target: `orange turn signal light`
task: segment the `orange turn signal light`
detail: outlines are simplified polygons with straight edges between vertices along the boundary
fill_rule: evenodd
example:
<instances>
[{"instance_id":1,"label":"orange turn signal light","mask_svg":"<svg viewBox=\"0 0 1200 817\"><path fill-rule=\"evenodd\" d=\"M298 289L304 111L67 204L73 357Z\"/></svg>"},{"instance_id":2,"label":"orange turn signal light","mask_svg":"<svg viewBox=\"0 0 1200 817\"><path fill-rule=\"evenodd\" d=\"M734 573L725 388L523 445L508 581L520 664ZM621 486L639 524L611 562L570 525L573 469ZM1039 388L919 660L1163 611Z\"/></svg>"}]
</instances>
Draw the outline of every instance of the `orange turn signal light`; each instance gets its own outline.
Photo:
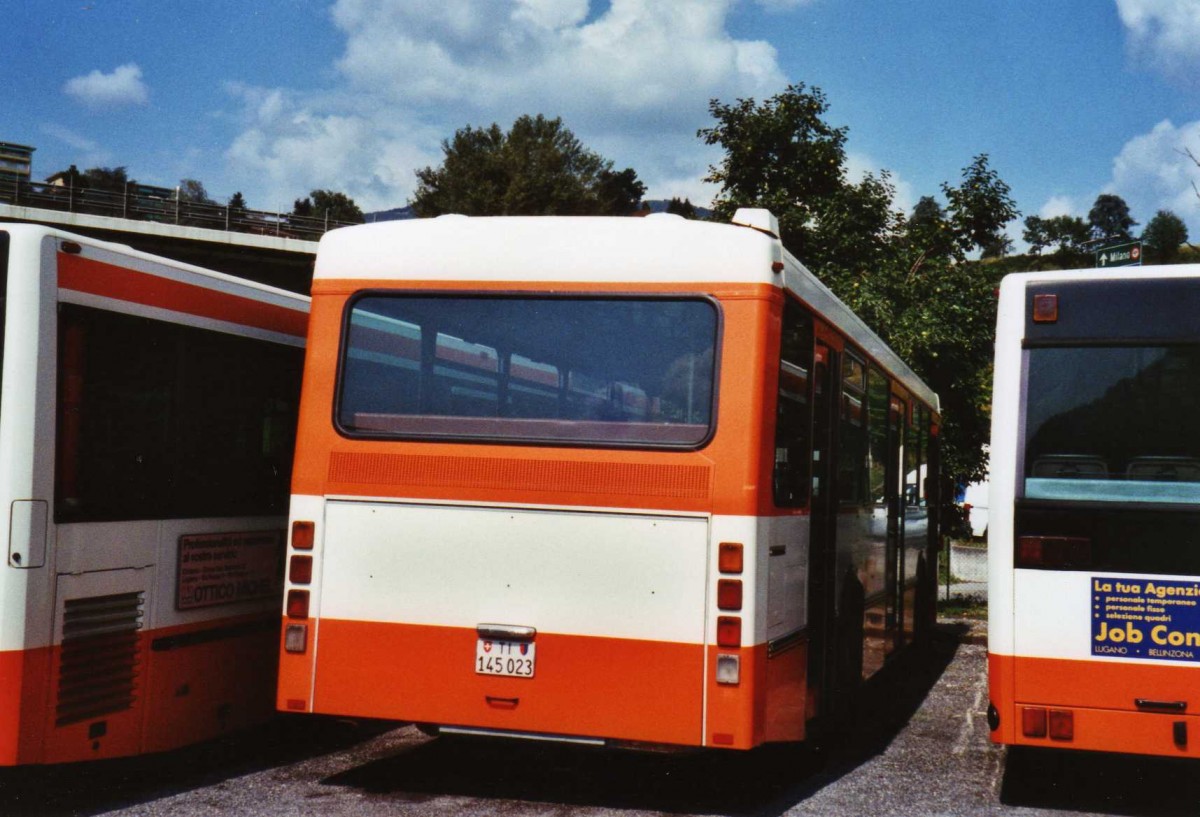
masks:
<instances>
[{"instance_id":1,"label":"orange turn signal light","mask_svg":"<svg viewBox=\"0 0 1200 817\"><path fill-rule=\"evenodd\" d=\"M719 544L718 557L718 567L721 573L739 574L743 572L744 562L744 549L742 543L723 542Z\"/></svg>"}]
</instances>

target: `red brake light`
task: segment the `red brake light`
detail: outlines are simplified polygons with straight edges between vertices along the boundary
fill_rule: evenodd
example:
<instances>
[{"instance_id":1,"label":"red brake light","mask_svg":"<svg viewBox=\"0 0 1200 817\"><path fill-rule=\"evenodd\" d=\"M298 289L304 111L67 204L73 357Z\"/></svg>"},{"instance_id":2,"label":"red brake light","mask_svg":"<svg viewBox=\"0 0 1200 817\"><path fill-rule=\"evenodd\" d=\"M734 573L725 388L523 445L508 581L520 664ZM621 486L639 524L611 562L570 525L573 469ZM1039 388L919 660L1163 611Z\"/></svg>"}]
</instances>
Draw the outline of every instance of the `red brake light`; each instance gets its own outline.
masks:
<instances>
[{"instance_id":1,"label":"red brake light","mask_svg":"<svg viewBox=\"0 0 1200 817\"><path fill-rule=\"evenodd\" d=\"M738 574L742 573L744 565L744 550L742 543L723 542L719 544L718 565L720 572L725 573Z\"/></svg>"},{"instance_id":2,"label":"red brake light","mask_svg":"<svg viewBox=\"0 0 1200 817\"><path fill-rule=\"evenodd\" d=\"M1022 536L1017 538L1016 561L1018 567L1083 568L1089 567L1092 561L1091 539L1083 537L1051 536Z\"/></svg>"},{"instance_id":3,"label":"red brake light","mask_svg":"<svg viewBox=\"0 0 1200 817\"><path fill-rule=\"evenodd\" d=\"M294 589L288 591L286 609L288 618L304 619L308 618L309 610L309 601L310 595L308 590L300 590Z\"/></svg>"},{"instance_id":4,"label":"red brake light","mask_svg":"<svg viewBox=\"0 0 1200 817\"><path fill-rule=\"evenodd\" d=\"M1043 708L1027 707L1022 709L1022 731L1024 736L1040 738L1046 736L1047 732L1047 710Z\"/></svg>"},{"instance_id":5,"label":"red brake light","mask_svg":"<svg viewBox=\"0 0 1200 817\"><path fill-rule=\"evenodd\" d=\"M1073 739L1073 712L1069 710L1050 710L1048 720L1049 730L1049 734L1052 739L1069 741Z\"/></svg>"},{"instance_id":6,"label":"red brake light","mask_svg":"<svg viewBox=\"0 0 1200 817\"><path fill-rule=\"evenodd\" d=\"M741 620L739 617L727 616L722 616L718 618L717 627L717 641L719 646L724 647L741 647Z\"/></svg>"},{"instance_id":7,"label":"red brake light","mask_svg":"<svg viewBox=\"0 0 1200 817\"><path fill-rule=\"evenodd\" d=\"M743 585L741 580L735 579L722 579L718 581L717 596L718 609L728 611L738 611L742 609L743 599Z\"/></svg>"},{"instance_id":8,"label":"red brake light","mask_svg":"<svg viewBox=\"0 0 1200 817\"><path fill-rule=\"evenodd\" d=\"M294 555L290 557L289 572L289 580L294 584L310 584L312 579L313 557L306 555Z\"/></svg>"},{"instance_id":9,"label":"red brake light","mask_svg":"<svg viewBox=\"0 0 1200 817\"><path fill-rule=\"evenodd\" d=\"M292 548L299 550L311 550L314 544L315 524L311 521L295 521L292 525Z\"/></svg>"}]
</instances>

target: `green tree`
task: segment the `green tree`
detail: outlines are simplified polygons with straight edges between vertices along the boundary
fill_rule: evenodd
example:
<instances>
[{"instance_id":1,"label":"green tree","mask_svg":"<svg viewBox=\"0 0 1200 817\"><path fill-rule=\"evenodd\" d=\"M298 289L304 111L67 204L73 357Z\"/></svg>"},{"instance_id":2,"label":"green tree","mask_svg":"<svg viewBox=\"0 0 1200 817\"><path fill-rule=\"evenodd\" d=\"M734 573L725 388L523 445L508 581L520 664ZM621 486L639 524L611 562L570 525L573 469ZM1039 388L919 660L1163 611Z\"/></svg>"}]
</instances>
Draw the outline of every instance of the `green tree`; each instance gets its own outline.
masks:
<instances>
[{"instance_id":1,"label":"green tree","mask_svg":"<svg viewBox=\"0 0 1200 817\"><path fill-rule=\"evenodd\" d=\"M1118 194L1102 194L1097 197L1088 215L1088 222L1096 239L1128 240L1132 238L1131 229L1139 223L1132 218L1128 205Z\"/></svg>"},{"instance_id":2,"label":"green tree","mask_svg":"<svg viewBox=\"0 0 1200 817\"><path fill-rule=\"evenodd\" d=\"M1089 246L1091 227L1078 216L1061 215L1048 218L1032 215L1024 220L1023 239L1029 243L1031 253L1040 257L1045 250L1054 248L1048 257L1054 267L1065 269L1079 268L1091 265L1093 256Z\"/></svg>"},{"instance_id":3,"label":"green tree","mask_svg":"<svg viewBox=\"0 0 1200 817\"><path fill-rule=\"evenodd\" d=\"M216 204L209 196L202 182L194 179L185 178L180 180L178 189L179 193L180 201L204 204Z\"/></svg>"},{"instance_id":4,"label":"green tree","mask_svg":"<svg viewBox=\"0 0 1200 817\"><path fill-rule=\"evenodd\" d=\"M722 185L715 201L716 218L726 219L740 206L767 207L779 218L783 242L927 381L941 396L943 412L942 456L947 473L964 480L979 478L987 467L983 449L989 433L990 378L995 309L996 273L988 266L966 261L969 251L1004 247L1004 226L1018 215L1008 187L981 154L964 170L961 184L941 186L949 205L944 211L933 197L924 197L908 219L894 207L895 192L888 173L869 174L856 184L849 181L844 150L847 129L826 123L826 97L818 90L796 85L763 103L740 99L732 106L713 100L709 108L718 124L698 132L702 139L725 150L722 162L711 168L706 180Z\"/></svg>"},{"instance_id":5,"label":"green tree","mask_svg":"<svg viewBox=\"0 0 1200 817\"><path fill-rule=\"evenodd\" d=\"M984 251L1006 246L1003 230L1008 223L1020 215L1010 194L1010 188L989 165L987 154L978 154L963 171L961 183L956 187L943 182L942 189L948 201L948 214L960 247L965 253L976 248Z\"/></svg>"},{"instance_id":6,"label":"green tree","mask_svg":"<svg viewBox=\"0 0 1200 817\"><path fill-rule=\"evenodd\" d=\"M134 179L129 178L126 166L114 167L116 168L102 167L95 167L84 171L81 181L83 187L123 193L127 185L136 183Z\"/></svg>"},{"instance_id":7,"label":"green tree","mask_svg":"<svg viewBox=\"0 0 1200 817\"><path fill-rule=\"evenodd\" d=\"M239 190L230 198L227 205L230 211L234 213L243 213L247 209L247 205L243 195Z\"/></svg>"},{"instance_id":8,"label":"green tree","mask_svg":"<svg viewBox=\"0 0 1200 817\"><path fill-rule=\"evenodd\" d=\"M352 198L343 193L326 189L317 189L310 192L308 197L295 200L292 215L343 223L362 223L366 220L364 214Z\"/></svg>"},{"instance_id":9,"label":"green tree","mask_svg":"<svg viewBox=\"0 0 1200 817\"><path fill-rule=\"evenodd\" d=\"M682 200L677 197L673 197L668 201L665 212L678 215L688 219L693 219L697 218L697 211L695 207L688 198Z\"/></svg>"},{"instance_id":10,"label":"green tree","mask_svg":"<svg viewBox=\"0 0 1200 817\"><path fill-rule=\"evenodd\" d=\"M1159 210L1146 226L1141 238L1149 260L1159 263L1169 264L1175 261L1179 254L1180 247L1188 241L1188 232L1186 226L1180 217L1168 210Z\"/></svg>"},{"instance_id":11,"label":"green tree","mask_svg":"<svg viewBox=\"0 0 1200 817\"><path fill-rule=\"evenodd\" d=\"M712 99L708 108L717 124L697 132L707 145L718 145L725 151L720 165L712 166L704 180L722 186L713 203L714 218L726 222L739 206L767 207L778 217L782 239L789 248L816 268L826 260L814 246L814 233L822 228L821 214L830 200L845 190L845 144L847 128L830 126L824 119L829 107L822 90L797 83L759 105L753 98L739 99L731 105Z\"/></svg>"},{"instance_id":12,"label":"green tree","mask_svg":"<svg viewBox=\"0 0 1200 817\"><path fill-rule=\"evenodd\" d=\"M419 217L449 213L479 215L628 215L638 209L645 188L631 168L614 172L612 162L586 148L558 118L550 119L540 115L519 117L506 134L496 123L486 128L465 127L443 143L444 160L440 167L426 167L417 171L418 186L410 203Z\"/></svg>"}]
</instances>

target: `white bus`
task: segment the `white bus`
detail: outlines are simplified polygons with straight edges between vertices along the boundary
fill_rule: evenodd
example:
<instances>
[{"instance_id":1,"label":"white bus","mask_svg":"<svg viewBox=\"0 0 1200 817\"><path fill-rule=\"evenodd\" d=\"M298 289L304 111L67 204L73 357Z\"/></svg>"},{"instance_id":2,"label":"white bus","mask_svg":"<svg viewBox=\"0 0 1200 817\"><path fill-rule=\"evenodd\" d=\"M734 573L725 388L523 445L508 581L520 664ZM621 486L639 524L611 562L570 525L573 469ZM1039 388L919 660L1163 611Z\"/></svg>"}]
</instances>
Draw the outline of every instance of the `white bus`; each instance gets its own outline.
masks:
<instances>
[{"instance_id":1,"label":"white bus","mask_svg":"<svg viewBox=\"0 0 1200 817\"><path fill-rule=\"evenodd\" d=\"M907 645L933 620L934 478L937 472L938 399L889 348L783 248L770 213L742 210L730 226L664 215L645 218L442 218L352 227L327 234L318 251L291 511L292 522L278 706L290 711L415 721L431 729L620 745L654 744L738 749L806 738L811 721Z\"/></svg>"},{"instance_id":2,"label":"white bus","mask_svg":"<svg viewBox=\"0 0 1200 817\"><path fill-rule=\"evenodd\" d=\"M106 243L35 225L0 224L0 536L5 556L0 571L0 765L67 762L157 751L208 738L263 718L272 711L286 509L308 306L308 298Z\"/></svg>"},{"instance_id":3,"label":"white bus","mask_svg":"<svg viewBox=\"0 0 1200 817\"><path fill-rule=\"evenodd\" d=\"M1200 757L1200 427L1200 265L1018 274L1005 278L1000 289L991 446L989 548L989 716L993 740L1006 744Z\"/></svg>"}]
</instances>

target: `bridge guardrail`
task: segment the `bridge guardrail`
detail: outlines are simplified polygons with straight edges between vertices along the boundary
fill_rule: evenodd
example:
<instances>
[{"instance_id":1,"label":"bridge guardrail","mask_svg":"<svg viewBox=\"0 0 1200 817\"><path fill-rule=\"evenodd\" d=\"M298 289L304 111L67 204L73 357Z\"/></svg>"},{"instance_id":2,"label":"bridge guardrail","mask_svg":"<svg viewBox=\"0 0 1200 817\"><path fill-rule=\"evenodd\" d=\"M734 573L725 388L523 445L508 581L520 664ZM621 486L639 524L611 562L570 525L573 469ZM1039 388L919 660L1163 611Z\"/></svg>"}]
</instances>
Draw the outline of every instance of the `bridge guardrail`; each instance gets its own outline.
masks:
<instances>
[{"instance_id":1,"label":"bridge guardrail","mask_svg":"<svg viewBox=\"0 0 1200 817\"><path fill-rule=\"evenodd\" d=\"M254 210L180 198L174 189L128 184L123 192L93 188L77 188L49 183L2 179L0 183L0 202L19 206L234 232L309 240L316 240L328 230L353 223L325 218L316 218L278 212Z\"/></svg>"}]
</instances>

